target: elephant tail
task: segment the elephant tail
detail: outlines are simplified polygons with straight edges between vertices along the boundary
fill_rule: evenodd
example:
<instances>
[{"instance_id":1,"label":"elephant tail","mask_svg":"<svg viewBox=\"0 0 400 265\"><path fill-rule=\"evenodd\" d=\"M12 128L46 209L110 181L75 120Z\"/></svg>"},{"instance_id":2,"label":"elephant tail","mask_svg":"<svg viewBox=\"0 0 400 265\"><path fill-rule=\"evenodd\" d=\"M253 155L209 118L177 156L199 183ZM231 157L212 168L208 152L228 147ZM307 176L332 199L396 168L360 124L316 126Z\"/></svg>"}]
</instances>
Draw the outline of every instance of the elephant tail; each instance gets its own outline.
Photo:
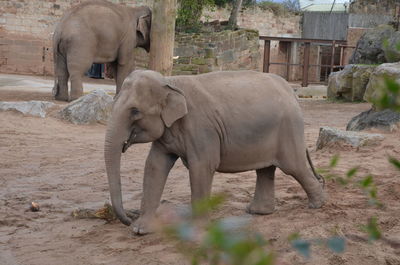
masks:
<instances>
[{"instance_id":1,"label":"elephant tail","mask_svg":"<svg viewBox=\"0 0 400 265\"><path fill-rule=\"evenodd\" d=\"M307 159L314 175L317 180L321 183L322 183L323 187L325 187L325 180L323 176L317 173L315 169L311 159L309 153L308 149L306 149L306 153Z\"/></svg>"},{"instance_id":2,"label":"elephant tail","mask_svg":"<svg viewBox=\"0 0 400 265\"><path fill-rule=\"evenodd\" d=\"M65 56L60 52L61 31L57 28L54 33L53 40L53 51L54 71L55 81L53 89L53 96L56 96L59 92L59 78L62 76L68 76L67 63Z\"/></svg>"}]
</instances>

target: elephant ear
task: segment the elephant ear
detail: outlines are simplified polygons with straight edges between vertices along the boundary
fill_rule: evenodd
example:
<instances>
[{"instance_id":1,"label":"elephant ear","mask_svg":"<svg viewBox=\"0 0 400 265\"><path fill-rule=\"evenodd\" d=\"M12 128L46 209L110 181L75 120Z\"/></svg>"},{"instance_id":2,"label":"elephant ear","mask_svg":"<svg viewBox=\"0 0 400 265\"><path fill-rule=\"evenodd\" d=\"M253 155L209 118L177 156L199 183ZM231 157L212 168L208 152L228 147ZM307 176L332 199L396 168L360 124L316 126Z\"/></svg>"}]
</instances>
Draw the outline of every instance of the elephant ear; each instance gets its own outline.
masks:
<instances>
[{"instance_id":1,"label":"elephant ear","mask_svg":"<svg viewBox=\"0 0 400 265\"><path fill-rule=\"evenodd\" d=\"M150 19L150 15L142 15L144 16L140 16L137 22L137 31L139 35L139 36L142 40L144 46L147 43L149 43L150 29L149 22L148 22Z\"/></svg>"},{"instance_id":2,"label":"elephant ear","mask_svg":"<svg viewBox=\"0 0 400 265\"><path fill-rule=\"evenodd\" d=\"M161 112L161 117L164 123L168 128L171 127L174 122L179 119L183 117L188 113L186 101L185 97L183 93L183 92L176 88L169 85L166 85L170 91L167 95L166 101L166 105L164 107Z\"/></svg>"}]
</instances>

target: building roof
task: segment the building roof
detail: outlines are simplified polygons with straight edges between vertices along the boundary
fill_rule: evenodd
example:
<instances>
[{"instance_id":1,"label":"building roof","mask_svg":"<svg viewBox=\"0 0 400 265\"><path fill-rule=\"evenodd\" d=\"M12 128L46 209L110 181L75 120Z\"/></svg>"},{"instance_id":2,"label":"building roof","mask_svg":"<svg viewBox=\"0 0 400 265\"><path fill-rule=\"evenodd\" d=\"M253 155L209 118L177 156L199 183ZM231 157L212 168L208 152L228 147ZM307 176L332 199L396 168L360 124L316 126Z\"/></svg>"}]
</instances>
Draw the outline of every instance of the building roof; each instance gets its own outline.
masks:
<instances>
[{"instance_id":1,"label":"building roof","mask_svg":"<svg viewBox=\"0 0 400 265\"><path fill-rule=\"evenodd\" d=\"M301 10L303 11L312 12L330 12L331 10L334 12L344 12L346 11L349 4L349 0L299 0ZM333 9L332 7L333 4Z\"/></svg>"}]
</instances>

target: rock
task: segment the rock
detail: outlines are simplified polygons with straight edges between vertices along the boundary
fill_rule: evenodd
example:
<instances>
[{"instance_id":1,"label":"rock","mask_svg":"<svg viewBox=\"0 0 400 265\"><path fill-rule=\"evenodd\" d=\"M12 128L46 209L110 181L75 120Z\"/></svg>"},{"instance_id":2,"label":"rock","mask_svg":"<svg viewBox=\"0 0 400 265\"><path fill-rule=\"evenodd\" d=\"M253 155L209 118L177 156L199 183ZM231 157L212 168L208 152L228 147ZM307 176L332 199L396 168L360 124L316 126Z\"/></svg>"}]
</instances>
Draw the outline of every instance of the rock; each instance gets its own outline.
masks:
<instances>
[{"instance_id":1,"label":"rock","mask_svg":"<svg viewBox=\"0 0 400 265\"><path fill-rule=\"evenodd\" d=\"M317 142L317 150L321 149L328 146L338 144L342 144L349 145L353 147L359 147L369 145L373 145L378 143L385 138L380 134L370 134L357 132L347 131L342 131L334 128L328 127L321 127L320 129L319 136Z\"/></svg>"},{"instance_id":2,"label":"rock","mask_svg":"<svg viewBox=\"0 0 400 265\"><path fill-rule=\"evenodd\" d=\"M102 123L106 123L110 116L112 108L113 98L109 95L102 89L96 89L89 94L82 97L68 104L65 108L60 111L61 118L71 122L75 124L90 124L98 122Z\"/></svg>"},{"instance_id":3,"label":"rock","mask_svg":"<svg viewBox=\"0 0 400 265\"><path fill-rule=\"evenodd\" d=\"M379 64L387 62L383 48L384 48L384 42L390 38L391 38L395 31L394 28L388 25L382 25L373 29L366 31L356 44L356 47L350 59L349 64Z\"/></svg>"},{"instance_id":4,"label":"rock","mask_svg":"<svg viewBox=\"0 0 400 265\"><path fill-rule=\"evenodd\" d=\"M400 42L400 31L396 31L398 32L394 32L392 36L385 41L383 47L384 54L387 62L396 62L400 61L400 46L399 48Z\"/></svg>"},{"instance_id":5,"label":"rock","mask_svg":"<svg viewBox=\"0 0 400 265\"><path fill-rule=\"evenodd\" d=\"M344 69L340 71L332 73L329 77L327 92L328 98L335 99L344 99L350 101L362 101L370 76L376 66L372 65L346 65Z\"/></svg>"},{"instance_id":6,"label":"rock","mask_svg":"<svg viewBox=\"0 0 400 265\"><path fill-rule=\"evenodd\" d=\"M367 129L374 128L382 129L388 131L393 131L400 128L400 113L392 110L387 109L382 111L376 111L372 109L364 112L352 118L348 124L345 130L352 131L359 131Z\"/></svg>"},{"instance_id":7,"label":"rock","mask_svg":"<svg viewBox=\"0 0 400 265\"><path fill-rule=\"evenodd\" d=\"M388 77L400 82L400 62L395 63L388 63L382 64L375 68L369 79L364 96L364 100L373 103L382 96L381 92L384 85L384 77Z\"/></svg>"},{"instance_id":8,"label":"rock","mask_svg":"<svg viewBox=\"0 0 400 265\"><path fill-rule=\"evenodd\" d=\"M28 115L40 117L44 118L46 116L46 112L47 110L55 105L54 103L45 101L27 101L23 102L0 102L0 110L7 111L11 110L20 112L26 115Z\"/></svg>"}]
</instances>

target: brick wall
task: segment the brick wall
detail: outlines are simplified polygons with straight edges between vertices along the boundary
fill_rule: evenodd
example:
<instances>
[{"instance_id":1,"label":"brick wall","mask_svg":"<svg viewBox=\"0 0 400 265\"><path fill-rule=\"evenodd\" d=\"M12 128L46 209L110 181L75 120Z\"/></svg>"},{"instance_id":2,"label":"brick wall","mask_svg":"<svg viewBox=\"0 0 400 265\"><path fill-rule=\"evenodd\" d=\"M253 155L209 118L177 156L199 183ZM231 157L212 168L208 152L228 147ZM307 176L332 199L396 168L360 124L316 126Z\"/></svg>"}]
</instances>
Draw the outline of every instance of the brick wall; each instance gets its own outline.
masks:
<instances>
[{"instance_id":1,"label":"brick wall","mask_svg":"<svg viewBox=\"0 0 400 265\"><path fill-rule=\"evenodd\" d=\"M79 0L29 0L7 1L2 0L0 4L0 73L12 73L42 75L53 75L52 44L51 39L55 26L66 9L85 1ZM133 6L147 4L149 0L110 0L111 2Z\"/></svg>"},{"instance_id":2,"label":"brick wall","mask_svg":"<svg viewBox=\"0 0 400 265\"><path fill-rule=\"evenodd\" d=\"M52 47L51 40L55 25L64 12L66 10L72 6L85 1L86 0L29 0L7 1L2 0L0 4L0 72L5 73L14 73L44 75L50 75L53 73L52 56ZM240 12L238 23L240 27L255 29L259 31L260 35L297 37L301 36L300 21L302 17L291 15L292 16L279 17L268 11L263 11L257 8L251 8ZM227 20L229 16L229 10L222 9L218 9L213 12L207 10L204 14L204 20L212 20L216 19ZM141 5L152 5L152 0L108 0L112 2L132 6ZM272 60L280 61L285 54L279 52L278 43L273 42L271 46L272 50L271 56ZM142 50L138 49L138 65L142 67L147 66L146 57ZM277 73L284 75L284 68L272 66L271 70ZM261 58L259 61L259 69L261 69ZM263 47L261 42L260 50L262 51Z\"/></svg>"}]
</instances>

